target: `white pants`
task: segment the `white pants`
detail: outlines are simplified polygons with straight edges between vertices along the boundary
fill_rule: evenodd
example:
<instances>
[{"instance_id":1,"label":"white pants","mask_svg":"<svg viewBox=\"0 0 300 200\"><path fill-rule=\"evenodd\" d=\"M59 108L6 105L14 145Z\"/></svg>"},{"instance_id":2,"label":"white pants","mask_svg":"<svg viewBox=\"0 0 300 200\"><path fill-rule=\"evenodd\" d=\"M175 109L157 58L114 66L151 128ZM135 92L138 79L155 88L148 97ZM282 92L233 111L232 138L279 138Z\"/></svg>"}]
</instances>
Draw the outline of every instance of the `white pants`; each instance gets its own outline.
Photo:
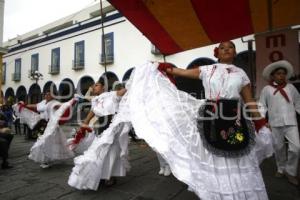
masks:
<instances>
[{"instance_id":1,"label":"white pants","mask_svg":"<svg viewBox=\"0 0 300 200\"><path fill-rule=\"evenodd\" d=\"M157 156L160 166L160 168L166 168L164 167L168 166L168 164L164 158L158 153L157 154L156 152Z\"/></svg>"},{"instance_id":2,"label":"white pants","mask_svg":"<svg viewBox=\"0 0 300 200\"><path fill-rule=\"evenodd\" d=\"M298 166L298 162L300 149L299 135L298 128L297 126L284 126L280 127L272 127L272 133L274 141L274 145L275 155L277 167L278 172L284 172L284 171L293 176L297 175ZM288 143L288 153L286 153L285 137L287 139Z\"/></svg>"}]
</instances>

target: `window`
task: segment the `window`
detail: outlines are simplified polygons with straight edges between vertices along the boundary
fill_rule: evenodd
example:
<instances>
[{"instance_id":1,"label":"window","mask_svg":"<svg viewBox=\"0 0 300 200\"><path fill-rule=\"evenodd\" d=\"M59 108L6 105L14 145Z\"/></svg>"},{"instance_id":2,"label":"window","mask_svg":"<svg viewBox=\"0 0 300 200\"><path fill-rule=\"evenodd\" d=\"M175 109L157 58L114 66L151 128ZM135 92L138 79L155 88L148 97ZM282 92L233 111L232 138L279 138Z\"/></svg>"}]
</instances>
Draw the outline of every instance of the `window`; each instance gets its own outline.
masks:
<instances>
[{"instance_id":1,"label":"window","mask_svg":"<svg viewBox=\"0 0 300 200\"><path fill-rule=\"evenodd\" d=\"M3 63L2 66L2 84L5 84L6 78L6 63Z\"/></svg>"},{"instance_id":2,"label":"window","mask_svg":"<svg viewBox=\"0 0 300 200\"><path fill-rule=\"evenodd\" d=\"M39 66L38 68L39 62L39 54L33 54L31 57L31 72L34 73L32 72L38 71Z\"/></svg>"},{"instance_id":3,"label":"window","mask_svg":"<svg viewBox=\"0 0 300 200\"><path fill-rule=\"evenodd\" d=\"M50 74L58 74L60 70L60 48L54 48L56 49L52 49L51 56L51 63L49 71Z\"/></svg>"},{"instance_id":4,"label":"window","mask_svg":"<svg viewBox=\"0 0 300 200\"><path fill-rule=\"evenodd\" d=\"M102 46L102 50L100 63L102 63L102 64L106 62L107 63L113 63L114 61L114 36L112 31L111 33L105 34L103 37Z\"/></svg>"},{"instance_id":5,"label":"window","mask_svg":"<svg viewBox=\"0 0 300 200\"><path fill-rule=\"evenodd\" d=\"M76 43L75 44L74 54L73 69L77 70L75 69L83 69L84 67L84 61L85 63L84 56L84 41L81 41Z\"/></svg>"},{"instance_id":6,"label":"window","mask_svg":"<svg viewBox=\"0 0 300 200\"><path fill-rule=\"evenodd\" d=\"M15 61L15 73L13 73L13 81L20 81L21 79L21 58L17 59Z\"/></svg>"}]
</instances>

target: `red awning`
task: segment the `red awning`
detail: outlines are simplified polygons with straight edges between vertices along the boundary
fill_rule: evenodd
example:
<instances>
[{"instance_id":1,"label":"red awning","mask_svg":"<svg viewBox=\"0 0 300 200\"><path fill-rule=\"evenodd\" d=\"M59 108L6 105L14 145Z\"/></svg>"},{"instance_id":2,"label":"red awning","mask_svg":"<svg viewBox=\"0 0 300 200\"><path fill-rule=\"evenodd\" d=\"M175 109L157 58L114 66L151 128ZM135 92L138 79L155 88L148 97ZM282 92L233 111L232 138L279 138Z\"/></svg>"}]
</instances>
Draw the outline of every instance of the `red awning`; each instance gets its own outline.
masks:
<instances>
[{"instance_id":1,"label":"red awning","mask_svg":"<svg viewBox=\"0 0 300 200\"><path fill-rule=\"evenodd\" d=\"M107 0L118 10L148 38L162 53L167 55L220 42L237 38L255 33L266 32L272 29L274 30L300 24L300 0L206 0Z\"/></svg>"}]
</instances>

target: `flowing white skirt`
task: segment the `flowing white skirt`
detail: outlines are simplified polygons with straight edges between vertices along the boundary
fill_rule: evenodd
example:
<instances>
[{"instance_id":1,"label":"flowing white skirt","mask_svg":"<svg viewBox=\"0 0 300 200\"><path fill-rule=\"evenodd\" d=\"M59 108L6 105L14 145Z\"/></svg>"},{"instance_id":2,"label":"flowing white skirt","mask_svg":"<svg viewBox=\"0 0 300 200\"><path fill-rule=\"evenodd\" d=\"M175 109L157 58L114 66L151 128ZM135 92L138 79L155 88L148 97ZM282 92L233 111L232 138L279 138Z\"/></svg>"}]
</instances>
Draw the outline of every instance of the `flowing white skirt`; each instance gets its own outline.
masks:
<instances>
[{"instance_id":1,"label":"flowing white skirt","mask_svg":"<svg viewBox=\"0 0 300 200\"><path fill-rule=\"evenodd\" d=\"M154 149L162 155L164 159L168 162L174 175L180 180L187 184L191 190L195 192L201 199L208 200L238 199L239 200L263 200L268 199L259 167L259 161L273 153L270 131L264 128L258 136L256 145L249 154L239 158L226 158L216 156L204 148L197 127L197 113L198 109L204 102L204 100L198 100L187 94L176 89L156 68L156 64L149 63L136 68L126 86L128 90L126 94L121 101L119 111L115 116L108 129L103 132L101 136L95 139L89 149L81 156L74 158L75 165L68 181L69 185L78 189L88 189L97 190L100 179L107 179L112 176L124 176L126 171L126 165L128 138L127 134L132 124L138 136L143 139Z\"/></svg>"},{"instance_id":2,"label":"flowing white skirt","mask_svg":"<svg viewBox=\"0 0 300 200\"><path fill-rule=\"evenodd\" d=\"M157 70L157 64L147 63L147 64L136 68L132 80L130 89L128 90L130 118L137 135L148 143L153 148L162 155L164 159L168 162L175 177L187 184L190 190L194 191L202 200L264 200L268 199L264 183L259 166L259 162L267 156L272 155L273 151L270 131L267 129L263 129L262 133L257 135L257 143L250 153L244 156L237 158L231 158L219 157L213 154L204 148L197 127L197 114L198 108L205 102L202 100L198 100L187 94L176 89L176 87Z\"/></svg>"},{"instance_id":3,"label":"flowing white skirt","mask_svg":"<svg viewBox=\"0 0 300 200\"><path fill-rule=\"evenodd\" d=\"M62 129L59 127L58 122L60 118L66 109L71 106L71 101L62 104L58 110L54 112L52 116L51 116L43 135L40 136L30 150L29 159L39 163L47 163L57 161L65 160L74 157L74 153L68 148L67 143L67 139Z\"/></svg>"},{"instance_id":4,"label":"flowing white skirt","mask_svg":"<svg viewBox=\"0 0 300 200\"><path fill-rule=\"evenodd\" d=\"M124 122L117 114L113 119L109 127L99 136L94 139L92 144L84 154L79 156L74 159L75 166L73 167L72 172L69 178L68 183L69 185L78 189L84 189L97 190L99 185L100 179L109 179L113 176L125 176L127 171L129 170L129 164L127 159L128 151L128 133L131 128L131 124L128 122Z\"/></svg>"}]
</instances>

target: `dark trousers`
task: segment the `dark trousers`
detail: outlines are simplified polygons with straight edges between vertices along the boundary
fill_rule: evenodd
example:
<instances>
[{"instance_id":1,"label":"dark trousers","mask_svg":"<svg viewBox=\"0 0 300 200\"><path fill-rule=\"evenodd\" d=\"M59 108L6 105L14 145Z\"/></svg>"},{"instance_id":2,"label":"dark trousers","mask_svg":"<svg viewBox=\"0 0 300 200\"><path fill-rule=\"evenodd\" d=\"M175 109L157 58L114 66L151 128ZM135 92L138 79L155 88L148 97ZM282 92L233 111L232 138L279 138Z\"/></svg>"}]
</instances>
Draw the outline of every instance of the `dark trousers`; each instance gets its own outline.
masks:
<instances>
[{"instance_id":1,"label":"dark trousers","mask_svg":"<svg viewBox=\"0 0 300 200\"><path fill-rule=\"evenodd\" d=\"M15 130L16 134L21 134L21 128L20 119L19 118L14 121Z\"/></svg>"},{"instance_id":2,"label":"dark trousers","mask_svg":"<svg viewBox=\"0 0 300 200\"><path fill-rule=\"evenodd\" d=\"M11 142L13 138L13 135L11 134L4 133L0 133L0 157L2 157L4 163L7 160L8 156L8 152Z\"/></svg>"}]
</instances>

